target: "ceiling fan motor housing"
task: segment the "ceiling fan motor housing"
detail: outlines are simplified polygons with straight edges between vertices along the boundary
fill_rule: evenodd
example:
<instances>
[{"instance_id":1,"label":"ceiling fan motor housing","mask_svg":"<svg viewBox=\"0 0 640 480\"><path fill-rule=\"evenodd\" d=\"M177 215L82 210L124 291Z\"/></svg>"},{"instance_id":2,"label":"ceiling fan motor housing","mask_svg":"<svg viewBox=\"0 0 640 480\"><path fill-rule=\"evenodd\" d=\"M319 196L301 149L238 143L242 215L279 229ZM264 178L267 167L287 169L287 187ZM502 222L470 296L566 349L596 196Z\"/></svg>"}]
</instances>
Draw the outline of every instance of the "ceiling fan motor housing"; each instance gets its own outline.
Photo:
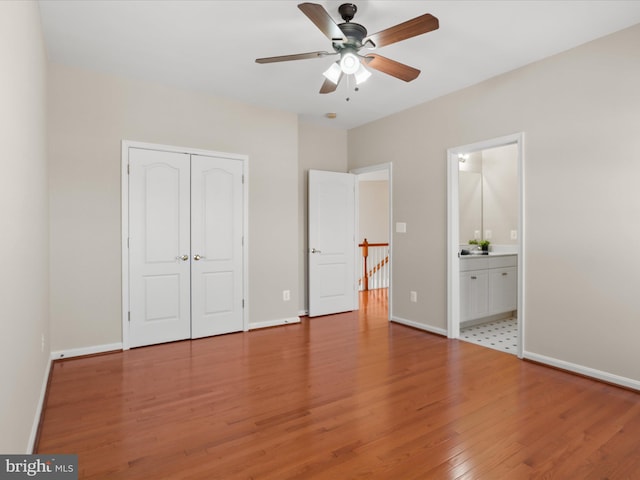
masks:
<instances>
[{"instance_id":1,"label":"ceiling fan motor housing","mask_svg":"<svg viewBox=\"0 0 640 480\"><path fill-rule=\"evenodd\" d=\"M348 41L333 42L334 49L338 52L345 48L352 48L358 51L363 45L362 41L367 35L367 29L363 26L359 24L350 22L346 22L338 25L338 26L343 33L347 40Z\"/></svg>"}]
</instances>

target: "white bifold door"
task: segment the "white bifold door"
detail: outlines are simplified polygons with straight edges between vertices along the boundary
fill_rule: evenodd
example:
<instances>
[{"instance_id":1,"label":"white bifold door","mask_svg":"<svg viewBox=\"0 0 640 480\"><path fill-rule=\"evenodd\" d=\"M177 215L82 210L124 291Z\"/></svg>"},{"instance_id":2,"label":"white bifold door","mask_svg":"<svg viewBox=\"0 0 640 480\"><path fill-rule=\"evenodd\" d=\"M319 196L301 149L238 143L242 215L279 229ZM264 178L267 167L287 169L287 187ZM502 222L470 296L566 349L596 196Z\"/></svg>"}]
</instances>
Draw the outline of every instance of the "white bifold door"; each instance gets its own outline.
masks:
<instances>
[{"instance_id":1,"label":"white bifold door","mask_svg":"<svg viewBox=\"0 0 640 480\"><path fill-rule=\"evenodd\" d=\"M243 164L242 160L129 147L129 346L133 347L241 331L244 325L243 306Z\"/></svg>"}]
</instances>

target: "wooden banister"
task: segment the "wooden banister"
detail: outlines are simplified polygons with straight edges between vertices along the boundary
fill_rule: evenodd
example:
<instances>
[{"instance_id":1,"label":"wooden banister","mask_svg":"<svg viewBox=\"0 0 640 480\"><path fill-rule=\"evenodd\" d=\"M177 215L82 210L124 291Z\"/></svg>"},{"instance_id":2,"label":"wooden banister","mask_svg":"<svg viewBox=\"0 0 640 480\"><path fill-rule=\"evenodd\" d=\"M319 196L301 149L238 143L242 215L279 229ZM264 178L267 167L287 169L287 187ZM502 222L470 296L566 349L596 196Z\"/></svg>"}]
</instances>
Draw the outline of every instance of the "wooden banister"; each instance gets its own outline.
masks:
<instances>
[{"instance_id":1,"label":"wooden banister","mask_svg":"<svg viewBox=\"0 0 640 480\"><path fill-rule=\"evenodd\" d=\"M363 276L360 282L362 284L363 282L363 290L368 292L369 288L369 277L373 275L378 271L386 264L388 263L389 259L388 255L370 270L367 265L369 253L369 247L387 247L390 245L387 243L369 243L366 237L363 242L358 245L362 249L363 265Z\"/></svg>"}]
</instances>

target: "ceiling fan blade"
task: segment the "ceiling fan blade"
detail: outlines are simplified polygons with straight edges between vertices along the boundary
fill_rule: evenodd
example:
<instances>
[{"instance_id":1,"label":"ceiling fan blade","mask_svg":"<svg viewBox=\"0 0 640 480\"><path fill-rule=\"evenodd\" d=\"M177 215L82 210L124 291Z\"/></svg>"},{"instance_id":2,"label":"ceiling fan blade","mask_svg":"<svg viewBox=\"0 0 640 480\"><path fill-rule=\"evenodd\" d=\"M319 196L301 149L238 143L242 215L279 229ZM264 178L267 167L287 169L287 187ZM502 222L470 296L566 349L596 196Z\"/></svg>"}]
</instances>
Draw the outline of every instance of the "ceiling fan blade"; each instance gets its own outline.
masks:
<instances>
[{"instance_id":1,"label":"ceiling fan blade","mask_svg":"<svg viewBox=\"0 0 640 480\"><path fill-rule=\"evenodd\" d=\"M341 73L339 77L337 83L333 83L333 82L327 79L326 78L319 92L321 94L325 94L334 92L337 88L337 87L341 80L343 75Z\"/></svg>"},{"instance_id":2,"label":"ceiling fan blade","mask_svg":"<svg viewBox=\"0 0 640 480\"><path fill-rule=\"evenodd\" d=\"M316 58L323 57L329 55L334 55L337 53L331 53L324 51L318 51L314 52L304 53L298 54L286 55L273 57L259 58L254 61L261 64L278 62Z\"/></svg>"},{"instance_id":3,"label":"ceiling fan blade","mask_svg":"<svg viewBox=\"0 0 640 480\"><path fill-rule=\"evenodd\" d=\"M382 47L435 30L439 28L439 23L438 19L430 14L425 14L397 25L371 35L364 39L363 44L369 40L373 42L376 47Z\"/></svg>"},{"instance_id":4,"label":"ceiling fan blade","mask_svg":"<svg viewBox=\"0 0 640 480\"><path fill-rule=\"evenodd\" d=\"M322 5L311 3L302 3L297 6L330 40L345 40L344 34Z\"/></svg>"},{"instance_id":5,"label":"ceiling fan blade","mask_svg":"<svg viewBox=\"0 0 640 480\"><path fill-rule=\"evenodd\" d=\"M367 66L407 82L410 82L419 76L420 70L414 68L387 58L377 54L368 54L364 58Z\"/></svg>"}]
</instances>

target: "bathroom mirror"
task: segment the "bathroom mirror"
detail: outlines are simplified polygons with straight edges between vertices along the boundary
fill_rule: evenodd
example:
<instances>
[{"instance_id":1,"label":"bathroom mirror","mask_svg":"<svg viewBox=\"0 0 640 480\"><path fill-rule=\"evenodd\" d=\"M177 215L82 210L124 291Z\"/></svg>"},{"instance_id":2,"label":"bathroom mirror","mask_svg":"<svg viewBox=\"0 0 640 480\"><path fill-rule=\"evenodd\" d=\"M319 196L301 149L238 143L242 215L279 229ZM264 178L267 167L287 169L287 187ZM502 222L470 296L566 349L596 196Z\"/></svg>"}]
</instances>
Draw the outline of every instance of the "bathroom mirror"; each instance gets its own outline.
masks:
<instances>
[{"instance_id":1,"label":"bathroom mirror","mask_svg":"<svg viewBox=\"0 0 640 480\"><path fill-rule=\"evenodd\" d=\"M517 245L518 203L517 152L516 144L499 147L466 154L459 156L459 244L467 244L471 239L488 240L495 245Z\"/></svg>"},{"instance_id":2,"label":"bathroom mirror","mask_svg":"<svg viewBox=\"0 0 640 480\"><path fill-rule=\"evenodd\" d=\"M471 239L481 239L482 225L482 177L481 172L459 171L459 196L460 244L466 243Z\"/></svg>"}]
</instances>

